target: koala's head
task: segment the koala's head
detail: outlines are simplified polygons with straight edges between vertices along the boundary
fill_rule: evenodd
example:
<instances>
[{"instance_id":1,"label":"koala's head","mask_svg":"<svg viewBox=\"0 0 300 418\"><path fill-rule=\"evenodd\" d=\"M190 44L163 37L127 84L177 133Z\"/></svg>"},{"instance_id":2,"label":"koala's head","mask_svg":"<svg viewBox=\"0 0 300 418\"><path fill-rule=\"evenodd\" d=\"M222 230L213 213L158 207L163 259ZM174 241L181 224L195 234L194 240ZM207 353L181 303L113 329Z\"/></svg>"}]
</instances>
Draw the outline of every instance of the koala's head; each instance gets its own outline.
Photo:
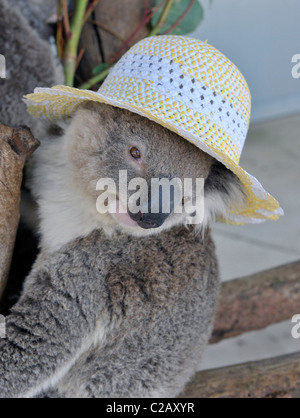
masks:
<instances>
[{"instance_id":1,"label":"koala's head","mask_svg":"<svg viewBox=\"0 0 300 418\"><path fill-rule=\"evenodd\" d=\"M74 185L84 198L91 210L98 214L99 224L111 225L124 232L139 236L153 234L180 224L194 223L204 227L220 215L225 215L231 205L240 205L246 197L243 188L236 176L213 158L176 134L144 117L126 110L104 104L89 102L78 109L66 133L67 143L67 153L71 169L71 174ZM196 210L198 202L202 203L204 193L204 214ZM98 209L100 205L106 208L102 211Z\"/></svg>"}]
</instances>

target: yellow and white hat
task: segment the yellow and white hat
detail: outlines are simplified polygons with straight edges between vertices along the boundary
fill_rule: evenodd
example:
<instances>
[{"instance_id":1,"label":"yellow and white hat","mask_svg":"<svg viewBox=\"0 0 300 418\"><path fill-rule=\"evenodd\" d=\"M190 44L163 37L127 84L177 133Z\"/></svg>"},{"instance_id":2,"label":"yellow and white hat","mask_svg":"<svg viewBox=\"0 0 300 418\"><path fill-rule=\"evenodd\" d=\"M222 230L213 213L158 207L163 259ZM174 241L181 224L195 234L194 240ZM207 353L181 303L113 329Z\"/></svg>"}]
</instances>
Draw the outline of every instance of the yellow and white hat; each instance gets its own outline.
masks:
<instances>
[{"instance_id":1,"label":"yellow and white hat","mask_svg":"<svg viewBox=\"0 0 300 418\"><path fill-rule=\"evenodd\" d=\"M262 186L257 179L248 173L239 166L239 160L249 126L251 103L251 97L246 81L236 66L220 52L210 45L202 41L181 36L157 36L144 39L131 48L120 60L110 72L108 77L97 92L60 86L49 88L36 88L34 93L25 96L29 113L40 118L46 118L53 122L72 115L78 106L88 100L105 103L132 111L148 118L176 133L215 158L236 174L246 189L248 197L247 204L241 209L232 209L228 217L222 221L235 224L256 223L269 219L276 220L283 212L278 203Z\"/></svg>"}]
</instances>

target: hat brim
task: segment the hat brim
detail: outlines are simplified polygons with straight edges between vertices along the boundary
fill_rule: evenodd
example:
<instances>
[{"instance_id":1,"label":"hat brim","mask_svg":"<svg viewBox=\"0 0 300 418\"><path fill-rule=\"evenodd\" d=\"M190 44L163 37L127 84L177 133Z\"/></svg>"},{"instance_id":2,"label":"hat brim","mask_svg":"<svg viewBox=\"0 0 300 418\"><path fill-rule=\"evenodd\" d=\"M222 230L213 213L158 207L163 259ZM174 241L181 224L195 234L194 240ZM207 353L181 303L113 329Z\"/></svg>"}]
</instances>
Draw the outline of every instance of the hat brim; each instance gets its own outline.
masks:
<instances>
[{"instance_id":1,"label":"hat brim","mask_svg":"<svg viewBox=\"0 0 300 418\"><path fill-rule=\"evenodd\" d=\"M95 92L87 90L82 90L65 86L56 86L52 88L36 88L33 94L29 94L25 96L24 100L28 107L28 112L32 115L36 117L54 122L71 116L81 104L87 101L93 101L107 104L128 110L150 119L172 131L191 142L197 147L210 155L222 163L236 175L244 186L247 193L247 200L244 207L236 209L232 207L226 219L218 219L222 222L232 224L258 223L268 220L276 220L284 213L276 199L267 192L256 178L247 172L219 149L205 142L188 131L176 126L175 122L167 121L163 118L155 115L139 106L136 106L131 103L121 102L108 97L99 92Z\"/></svg>"}]
</instances>

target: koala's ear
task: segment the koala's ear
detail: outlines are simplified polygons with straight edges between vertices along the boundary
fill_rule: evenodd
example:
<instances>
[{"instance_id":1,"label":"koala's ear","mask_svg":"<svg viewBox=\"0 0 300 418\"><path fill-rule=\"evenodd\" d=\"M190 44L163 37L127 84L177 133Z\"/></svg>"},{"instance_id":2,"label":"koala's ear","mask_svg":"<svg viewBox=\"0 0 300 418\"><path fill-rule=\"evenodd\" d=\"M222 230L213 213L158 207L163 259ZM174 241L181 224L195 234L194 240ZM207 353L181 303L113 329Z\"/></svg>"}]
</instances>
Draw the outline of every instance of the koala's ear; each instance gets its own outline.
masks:
<instances>
[{"instance_id":1,"label":"koala's ear","mask_svg":"<svg viewBox=\"0 0 300 418\"><path fill-rule=\"evenodd\" d=\"M78 114L83 110L81 109L85 109L89 110L88 107L83 104L78 107L72 116L69 116L58 120L54 123L43 121L43 123L47 132L50 137L58 137L63 136L73 122L76 118ZM91 117L89 113L87 114Z\"/></svg>"},{"instance_id":2,"label":"koala's ear","mask_svg":"<svg viewBox=\"0 0 300 418\"><path fill-rule=\"evenodd\" d=\"M49 124L46 128L46 130L49 136L52 137L59 137L64 135L65 131L68 126L65 122L58 122L55 124Z\"/></svg>"},{"instance_id":3,"label":"koala's ear","mask_svg":"<svg viewBox=\"0 0 300 418\"><path fill-rule=\"evenodd\" d=\"M241 207L246 200L246 192L238 177L221 163L217 161L214 161L209 174L205 182L204 189L204 194L205 198L204 203L204 225L206 226L217 219L220 216L226 217L230 207Z\"/></svg>"}]
</instances>

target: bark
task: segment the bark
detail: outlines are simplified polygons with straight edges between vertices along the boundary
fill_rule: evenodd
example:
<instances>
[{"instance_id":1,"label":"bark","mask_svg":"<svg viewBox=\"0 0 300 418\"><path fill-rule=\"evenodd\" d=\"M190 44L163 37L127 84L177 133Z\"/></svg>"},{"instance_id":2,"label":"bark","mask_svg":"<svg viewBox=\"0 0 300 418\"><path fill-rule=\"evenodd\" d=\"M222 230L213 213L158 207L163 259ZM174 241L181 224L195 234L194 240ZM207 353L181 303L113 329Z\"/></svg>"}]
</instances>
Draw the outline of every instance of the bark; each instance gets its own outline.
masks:
<instances>
[{"instance_id":1,"label":"bark","mask_svg":"<svg viewBox=\"0 0 300 418\"><path fill-rule=\"evenodd\" d=\"M184 393L179 397L190 398L300 398L300 353L296 353L273 358L211 370L198 372L186 387Z\"/></svg>"},{"instance_id":2,"label":"bark","mask_svg":"<svg viewBox=\"0 0 300 418\"><path fill-rule=\"evenodd\" d=\"M11 128L4 125L0 124L0 300L5 288L10 268L11 259L20 216L20 191L22 180L22 172L25 161L38 146L39 142L33 138L30 132L27 128Z\"/></svg>"},{"instance_id":3,"label":"bark","mask_svg":"<svg viewBox=\"0 0 300 418\"><path fill-rule=\"evenodd\" d=\"M218 307L215 319L215 326L210 342L215 343L223 339L233 337L249 331L262 329L270 325L292 318L292 316L300 312L300 262L293 263L243 278L230 281L222 284Z\"/></svg>"}]
</instances>

